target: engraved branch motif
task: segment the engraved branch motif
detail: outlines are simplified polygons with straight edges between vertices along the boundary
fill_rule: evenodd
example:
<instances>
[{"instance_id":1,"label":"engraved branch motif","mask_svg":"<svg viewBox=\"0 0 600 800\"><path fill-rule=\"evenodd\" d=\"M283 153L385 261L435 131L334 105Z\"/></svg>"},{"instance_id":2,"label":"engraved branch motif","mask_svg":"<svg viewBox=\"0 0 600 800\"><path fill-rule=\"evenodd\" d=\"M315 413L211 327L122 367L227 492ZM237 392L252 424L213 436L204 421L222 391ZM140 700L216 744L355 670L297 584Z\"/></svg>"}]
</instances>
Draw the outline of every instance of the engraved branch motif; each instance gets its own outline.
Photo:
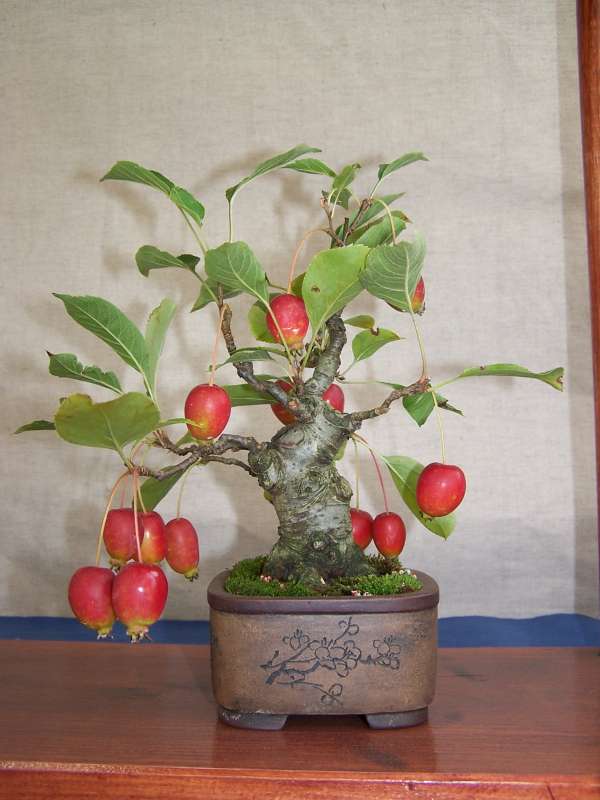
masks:
<instances>
[{"instance_id":1,"label":"engraved branch motif","mask_svg":"<svg viewBox=\"0 0 600 800\"><path fill-rule=\"evenodd\" d=\"M265 682L269 685L276 684L293 688L306 687L315 689L321 694L320 701L326 705L342 705L343 684L339 683L328 684L327 673L333 673L342 679L346 679L359 664L375 665L396 670L400 665L401 645L390 635L381 640L377 639L372 642L372 652L364 654L354 638L359 632L359 626L353 622L351 616L339 621L340 633L333 638L324 637L313 638L301 629L297 629L292 633L281 638L288 651L283 654L277 649L270 660L259 666L269 673Z\"/></svg>"}]
</instances>

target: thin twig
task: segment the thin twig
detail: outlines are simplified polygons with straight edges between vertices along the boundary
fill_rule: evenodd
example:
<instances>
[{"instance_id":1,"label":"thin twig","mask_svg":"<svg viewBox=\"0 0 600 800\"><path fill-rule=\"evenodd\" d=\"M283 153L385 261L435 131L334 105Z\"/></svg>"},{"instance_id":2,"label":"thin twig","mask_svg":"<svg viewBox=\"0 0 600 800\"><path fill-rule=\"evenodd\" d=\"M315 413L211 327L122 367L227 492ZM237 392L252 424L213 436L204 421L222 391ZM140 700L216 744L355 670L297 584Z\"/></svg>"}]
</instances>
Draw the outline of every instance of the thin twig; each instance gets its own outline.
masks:
<instances>
[{"instance_id":1,"label":"thin twig","mask_svg":"<svg viewBox=\"0 0 600 800\"><path fill-rule=\"evenodd\" d=\"M388 396L380 405L368 410L350 413L348 416L359 428L362 421L380 416L388 412L393 402L399 399L409 396L424 393L430 389L429 379L422 376L419 380L408 386L393 390Z\"/></svg>"}]
</instances>

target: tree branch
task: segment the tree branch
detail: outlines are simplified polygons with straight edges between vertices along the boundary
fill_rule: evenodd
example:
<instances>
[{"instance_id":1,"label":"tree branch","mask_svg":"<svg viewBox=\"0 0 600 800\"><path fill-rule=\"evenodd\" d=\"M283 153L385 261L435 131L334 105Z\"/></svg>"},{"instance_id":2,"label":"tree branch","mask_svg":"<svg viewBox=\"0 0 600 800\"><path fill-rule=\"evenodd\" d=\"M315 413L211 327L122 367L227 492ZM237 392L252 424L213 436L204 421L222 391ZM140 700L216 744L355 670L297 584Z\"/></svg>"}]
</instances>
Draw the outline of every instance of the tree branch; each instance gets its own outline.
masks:
<instances>
[{"instance_id":1,"label":"tree branch","mask_svg":"<svg viewBox=\"0 0 600 800\"><path fill-rule=\"evenodd\" d=\"M224 434L214 441L199 443L181 447L171 441L167 434L162 430L156 432L155 436L157 445L169 451L181 456L185 456L191 454L207 455L212 454L222 454L230 450L243 450L252 451L260 449L261 445L257 440L252 437L230 434Z\"/></svg>"},{"instance_id":2,"label":"tree branch","mask_svg":"<svg viewBox=\"0 0 600 800\"><path fill-rule=\"evenodd\" d=\"M393 402L399 399L412 395L421 394L429 390L430 383L428 378L422 376L419 380L408 386L393 390L388 396L380 405L368 410L350 413L348 416L352 423L356 425L357 430L364 420L371 419L382 415L388 412Z\"/></svg>"},{"instance_id":3,"label":"tree branch","mask_svg":"<svg viewBox=\"0 0 600 800\"><path fill-rule=\"evenodd\" d=\"M252 362L239 362L234 365L239 377L255 389L255 390L268 395L295 414L299 409L299 403L293 398L289 398L287 393L274 382L260 380L254 374L254 368ZM232 313L230 307L222 302L222 291L219 286L219 291L220 309L224 304L224 311L222 321L221 329L228 352L230 356L234 355L237 349L231 329L231 321Z\"/></svg>"},{"instance_id":4,"label":"tree branch","mask_svg":"<svg viewBox=\"0 0 600 800\"><path fill-rule=\"evenodd\" d=\"M345 326L339 314L336 314L329 319L326 324L329 335L329 343L319 358L311 378L306 382L304 390L307 394L321 396L331 385L340 366L341 352L347 340Z\"/></svg>"}]
</instances>

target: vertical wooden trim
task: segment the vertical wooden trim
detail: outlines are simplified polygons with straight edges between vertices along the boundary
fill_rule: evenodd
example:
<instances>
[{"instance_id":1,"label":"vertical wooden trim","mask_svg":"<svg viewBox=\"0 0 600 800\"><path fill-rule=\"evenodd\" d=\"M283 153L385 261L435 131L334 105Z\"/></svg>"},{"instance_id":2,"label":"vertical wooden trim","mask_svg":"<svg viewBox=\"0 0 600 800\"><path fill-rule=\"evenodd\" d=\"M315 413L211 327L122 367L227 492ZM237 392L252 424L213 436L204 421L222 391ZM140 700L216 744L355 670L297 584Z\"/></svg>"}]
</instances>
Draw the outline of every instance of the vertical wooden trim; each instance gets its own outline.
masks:
<instances>
[{"instance_id":1,"label":"vertical wooden trim","mask_svg":"<svg viewBox=\"0 0 600 800\"><path fill-rule=\"evenodd\" d=\"M582 130L586 207L591 314L595 402L595 428L598 507L600 512L600 0L578 0L577 6ZM600 529L599 525L599 551L600 555Z\"/></svg>"}]
</instances>

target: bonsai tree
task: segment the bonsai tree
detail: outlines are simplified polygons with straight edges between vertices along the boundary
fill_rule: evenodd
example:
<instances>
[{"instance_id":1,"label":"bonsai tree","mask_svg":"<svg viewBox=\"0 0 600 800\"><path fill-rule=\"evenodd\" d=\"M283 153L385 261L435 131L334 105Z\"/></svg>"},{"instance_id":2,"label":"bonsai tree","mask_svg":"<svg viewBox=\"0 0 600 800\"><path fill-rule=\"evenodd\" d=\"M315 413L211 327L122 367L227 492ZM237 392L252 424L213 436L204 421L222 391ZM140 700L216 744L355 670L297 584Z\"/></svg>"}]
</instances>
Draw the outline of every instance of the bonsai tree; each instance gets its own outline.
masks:
<instances>
[{"instance_id":1,"label":"bonsai tree","mask_svg":"<svg viewBox=\"0 0 600 800\"><path fill-rule=\"evenodd\" d=\"M192 579L197 573L198 549L195 529L180 513L166 526L153 508L196 465L218 462L244 471L261 486L279 521L277 542L260 565L263 579L320 592L335 579L369 575L375 567L363 550L372 539L386 559L399 555L406 535L403 520L387 509L373 521L367 513L351 506L353 490L335 466L349 439L368 448L361 429L399 404L421 426L434 412L441 433L442 461L425 466L405 456L380 456L410 512L431 532L446 539L455 527L453 512L464 496L467 481L460 467L445 463L442 414L457 412L439 392L440 386L469 377L500 375L536 379L562 391L563 369L535 373L514 364L481 365L435 385L429 372L417 318L424 312L425 285L421 274L426 250L422 235L403 238L410 219L392 206L401 194L379 194L381 183L400 169L427 158L417 151L380 165L373 190L361 197L351 189L361 165L349 164L337 172L313 156L318 149L301 145L259 164L252 173L225 191L229 206L229 240L212 248L204 240L204 207L194 196L161 174L129 161L118 161L101 180L135 181L163 193L184 217L198 248L197 254L172 255L153 245L143 245L134 256L139 270L147 278L152 270L177 268L189 272L200 284L192 312L216 305L219 317L218 330L240 382L232 385L217 385L216 338L207 382L194 386L171 418L159 406L156 382L157 364L176 306L167 298L150 314L144 335L113 303L97 297L57 294L70 317L110 346L140 377L142 391L123 393L118 377L95 366L83 366L73 353L48 354L51 375L78 379L118 395L98 402L80 392L63 398L52 421L36 420L17 431L52 430L69 443L113 449L125 466L112 491L101 528L96 566L78 569L70 584L70 602L78 618L103 635L109 631L116 613L134 639L142 636L163 610L168 581L158 564L165 556L174 569ZM261 176L280 168L320 177L330 185L315 198L323 215L323 225L307 232L293 254L286 287L271 282L249 244L235 240L233 210L239 192ZM400 337L367 314L345 317L345 306L367 293L410 319L422 360L421 372L399 382L379 380L387 392L381 402L368 409L347 409L343 389L350 368ZM270 441L225 432L233 406L263 405L284 424ZM235 341L243 322L233 318L232 309L240 293L255 298L246 322L257 344L240 348ZM324 237L326 247L313 257L304 272L296 272L302 246L312 234ZM179 459L157 470L145 465L140 456L146 447L158 448ZM110 509L115 496L130 476L133 503ZM118 573L99 567L102 540ZM174 424L187 424L187 434L175 441L169 431ZM351 332L352 361L342 370L342 356ZM255 369L258 361L268 365L268 373Z\"/></svg>"}]
</instances>

